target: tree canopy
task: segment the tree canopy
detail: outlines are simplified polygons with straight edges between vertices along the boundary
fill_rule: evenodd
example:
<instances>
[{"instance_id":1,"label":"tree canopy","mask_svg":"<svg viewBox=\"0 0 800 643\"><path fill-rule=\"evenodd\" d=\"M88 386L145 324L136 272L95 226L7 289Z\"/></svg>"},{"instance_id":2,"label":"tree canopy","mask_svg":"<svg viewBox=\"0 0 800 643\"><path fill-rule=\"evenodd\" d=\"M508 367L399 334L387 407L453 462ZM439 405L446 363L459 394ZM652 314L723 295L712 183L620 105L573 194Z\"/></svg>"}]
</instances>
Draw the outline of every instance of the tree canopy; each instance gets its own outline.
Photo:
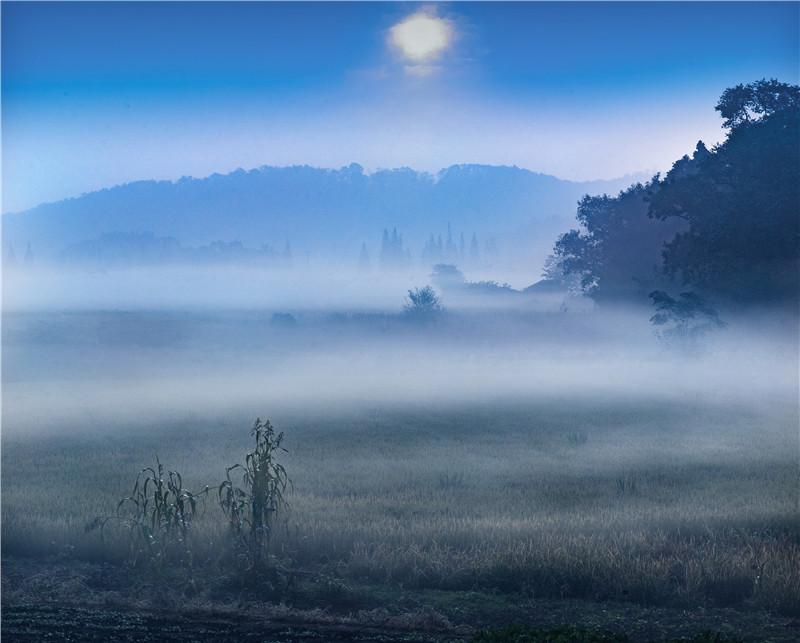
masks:
<instances>
[{"instance_id":1,"label":"tree canopy","mask_svg":"<svg viewBox=\"0 0 800 643\"><path fill-rule=\"evenodd\" d=\"M725 142L695 162L690 171L677 165L665 177L650 203L650 216L661 221L681 219L687 223L687 229L678 233L664 248L664 272L684 284L721 298L739 302L784 300L796 298L798 293L798 263L800 235L800 107L798 88L773 81L761 81L724 92L718 108L730 130Z\"/></svg>"},{"instance_id":2,"label":"tree canopy","mask_svg":"<svg viewBox=\"0 0 800 643\"><path fill-rule=\"evenodd\" d=\"M635 184L615 197L607 196L586 196L579 202L576 217L582 229L574 229L564 234L557 240L554 250L555 259L565 274L579 276L583 290L599 300L622 299L644 296L663 281L661 266L661 250L665 242L685 226L679 222L654 223L648 216L648 198L657 185L657 178L646 184Z\"/></svg>"},{"instance_id":3,"label":"tree canopy","mask_svg":"<svg viewBox=\"0 0 800 643\"><path fill-rule=\"evenodd\" d=\"M583 290L598 300L644 297L652 288L663 288L672 283L693 287L707 297L739 303L796 301L800 282L800 88L773 80L763 80L725 90L717 106L728 132L725 142L710 150L700 141L693 154L678 160L664 178L657 176L646 185L635 185L615 196L586 196L579 202L576 219L582 228L562 235L555 244L554 258L565 275L579 275Z\"/></svg>"}]
</instances>

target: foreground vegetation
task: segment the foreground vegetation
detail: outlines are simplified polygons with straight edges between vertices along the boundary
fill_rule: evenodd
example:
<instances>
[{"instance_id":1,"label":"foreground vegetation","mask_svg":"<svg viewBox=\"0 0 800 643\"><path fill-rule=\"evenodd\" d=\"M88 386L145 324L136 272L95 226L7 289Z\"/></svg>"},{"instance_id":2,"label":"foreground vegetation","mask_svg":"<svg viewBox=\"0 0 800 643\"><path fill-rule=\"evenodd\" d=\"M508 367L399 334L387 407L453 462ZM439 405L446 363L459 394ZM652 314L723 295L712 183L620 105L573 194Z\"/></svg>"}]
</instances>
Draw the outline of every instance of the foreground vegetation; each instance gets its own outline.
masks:
<instances>
[{"instance_id":1,"label":"foreground vegetation","mask_svg":"<svg viewBox=\"0 0 800 643\"><path fill-rule=\"evenodd\" d=\"M486 592L528 599L584 599L679 607L726 607L768 609L785 615L800 615L800 523L797 512L794 413L790 406L759 409L701 404L683 406L657 401L587 401L496 402L469 408L423 407L340 412L336 417L276 417L287 433L285 461L295 483L285 529L276 529L271 546L275 556L295 570L281 587L244 589L234 570L220 566L219 547L230 535L217 503L201 504L193 526L194 572L183 591L216 593L232 588L300 604L355 609L366 600L358 588L366 586L408 591ZM105 541L84 528L99 512L112 513L138 471L157 451L163 462L182 473L185 487L201 489L249 446L247 432L238 418L221 427L195 424L132 435L116 426L101 433L39 439L3 439L3 553L7 556L53 556L122 565L128 554L125 530L107 530Z\"/></svg>"}]
</instances>

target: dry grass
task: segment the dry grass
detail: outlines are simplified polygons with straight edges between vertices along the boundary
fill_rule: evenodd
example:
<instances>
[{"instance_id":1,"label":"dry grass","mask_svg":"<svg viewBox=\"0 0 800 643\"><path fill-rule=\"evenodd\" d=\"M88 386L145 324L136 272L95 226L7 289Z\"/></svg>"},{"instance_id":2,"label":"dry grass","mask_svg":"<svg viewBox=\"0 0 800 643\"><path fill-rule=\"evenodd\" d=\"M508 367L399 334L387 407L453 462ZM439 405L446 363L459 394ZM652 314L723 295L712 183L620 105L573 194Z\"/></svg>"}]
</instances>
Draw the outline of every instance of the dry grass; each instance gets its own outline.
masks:
<instances>
[{"instance_id":1,"label":"dry grass","mask_svg":"<svg viewBox=\"0 0 800 643\"><path fill-rule=\"evenodd\" d=\"M581 597L669 605L714 605L762 607L800 615L800 522L797 509L796 411L778 408L683 407L657 402L552 401L523 403L501 402L468 408L361 409L329 418L289 416L273 418L286 433L286 466L295 484L286 532L276 533L274 546L298 566L338 578L423 589L516 591L534 597ZM155 453L183 474L186 487L200 488L219 479L226 463L236 461L247 444L247 421L237 419L226 426L176 426L132 435L111 426L104 433L40 440L19 438L3 444L3 548L5 554L68 554L95 560L122 555L122 541L104 544L83 529L92 516L112 510L135 474ZM218 507L210 506L194 522L208 558L225 533ZM587 439L570 439L576 431Z\"/></svg>"}]
</instances>

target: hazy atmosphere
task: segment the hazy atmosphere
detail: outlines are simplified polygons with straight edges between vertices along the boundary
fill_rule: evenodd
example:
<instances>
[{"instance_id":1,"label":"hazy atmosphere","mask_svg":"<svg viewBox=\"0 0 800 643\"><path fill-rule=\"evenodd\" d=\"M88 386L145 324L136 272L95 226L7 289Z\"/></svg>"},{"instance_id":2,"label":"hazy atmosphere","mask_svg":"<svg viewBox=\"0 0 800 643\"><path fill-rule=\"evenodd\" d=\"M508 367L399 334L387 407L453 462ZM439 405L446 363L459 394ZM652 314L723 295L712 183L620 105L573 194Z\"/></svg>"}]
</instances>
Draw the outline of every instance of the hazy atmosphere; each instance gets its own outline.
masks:
<instances>
[{"instance_id":1,"label":"hazy atmosphere","mask_svg":"<svg viewBox=\"0 0 800 643\"><path fill-rule=\"evenodd\" d=\"M391 641L500 643L625 642L796 641L800 607L800 6L796 3L430 3L2 2L2 635L10 641Z\"/></svg>"}]
</instances>

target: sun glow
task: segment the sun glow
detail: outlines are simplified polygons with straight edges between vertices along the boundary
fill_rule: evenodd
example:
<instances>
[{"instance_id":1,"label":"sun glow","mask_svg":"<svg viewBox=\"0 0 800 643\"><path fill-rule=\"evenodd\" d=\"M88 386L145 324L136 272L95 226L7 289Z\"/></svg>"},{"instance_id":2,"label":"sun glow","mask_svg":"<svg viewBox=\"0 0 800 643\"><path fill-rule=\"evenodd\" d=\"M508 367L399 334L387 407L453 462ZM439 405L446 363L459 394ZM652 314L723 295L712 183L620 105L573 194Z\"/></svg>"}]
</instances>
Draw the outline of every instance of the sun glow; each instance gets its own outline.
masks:
<instances>
[{"instance_id":1,"label":"sun glow","mask_svg":"<svg viewBox=\"0 0 800 643\"><path fill-rule=\"evenodd\" d=\"M429 14L425 12L417 12L390 28L389 42L400 51L404 57L414 63L421 63L435 59L450 45L453 35L453 30L449 21Z\"/></svg>"}]
</instances>

